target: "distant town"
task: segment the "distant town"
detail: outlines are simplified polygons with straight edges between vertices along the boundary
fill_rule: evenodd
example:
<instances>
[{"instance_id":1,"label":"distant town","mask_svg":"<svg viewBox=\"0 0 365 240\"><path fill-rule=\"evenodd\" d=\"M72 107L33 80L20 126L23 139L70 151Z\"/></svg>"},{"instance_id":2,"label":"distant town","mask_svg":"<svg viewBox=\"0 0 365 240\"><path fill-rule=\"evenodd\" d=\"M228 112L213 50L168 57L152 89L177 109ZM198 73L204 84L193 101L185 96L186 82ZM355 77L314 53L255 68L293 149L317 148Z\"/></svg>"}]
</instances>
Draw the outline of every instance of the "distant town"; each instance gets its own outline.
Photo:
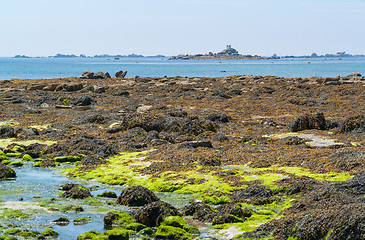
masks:
<instances>
[{"instance_id":1,"label":"distant town","mask_svg":"<svg viewBox=\"0 0 365 240\"><path fill-rule=\"evenodd\" d=\"M57 54L53 56L48 56L48 58L108 58L116 60L123 58L167 58L170 60L255 60L276 59L299 58L338 58L361 57L365 57L365 55L357 55L349 54L345 52L338 52L335 54L327 54L319 55L313 52L311 55L295 56L294 55L278 56L276 53L269 57L260 56L256 55L245 55L241 54L235 49L231 45L227 45L226 49L222 50L221 52L215 53L211 52L204 54L194 54L196 55L185 54L169 57L162 55L146 56L137 54L121 55L116 55L104 54L91 56L87 56L84 54L77 55L73 54ZM31 57L24 55L15 55L14 58L31 58Z\"/></svg>"}]
</instances>

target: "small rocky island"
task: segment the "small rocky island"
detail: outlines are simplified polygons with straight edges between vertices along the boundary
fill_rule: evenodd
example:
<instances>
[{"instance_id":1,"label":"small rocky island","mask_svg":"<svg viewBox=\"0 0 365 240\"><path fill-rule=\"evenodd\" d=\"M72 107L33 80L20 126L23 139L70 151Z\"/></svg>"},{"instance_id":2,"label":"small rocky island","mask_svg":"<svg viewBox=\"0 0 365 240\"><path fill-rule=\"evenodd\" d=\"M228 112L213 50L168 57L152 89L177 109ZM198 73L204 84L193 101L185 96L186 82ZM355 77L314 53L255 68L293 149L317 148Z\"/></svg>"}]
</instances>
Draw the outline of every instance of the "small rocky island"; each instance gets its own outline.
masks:
<instances>
[{"instance_id":1,"label":"small rocky island","mask_svg":"<svg viewBox=\"0 0 365 240\"><path fill-rule=\"evenodd\" d=\"M244 55L240 54L237 50L231 47L231 45L227 45L227 48L217 53L209 52L208 54L204 54L188 55L190 54L184 55L180 55L171 57L169 60L257 60L270 59L268 58L256 55Z\"/></svg>"}]
</instances>

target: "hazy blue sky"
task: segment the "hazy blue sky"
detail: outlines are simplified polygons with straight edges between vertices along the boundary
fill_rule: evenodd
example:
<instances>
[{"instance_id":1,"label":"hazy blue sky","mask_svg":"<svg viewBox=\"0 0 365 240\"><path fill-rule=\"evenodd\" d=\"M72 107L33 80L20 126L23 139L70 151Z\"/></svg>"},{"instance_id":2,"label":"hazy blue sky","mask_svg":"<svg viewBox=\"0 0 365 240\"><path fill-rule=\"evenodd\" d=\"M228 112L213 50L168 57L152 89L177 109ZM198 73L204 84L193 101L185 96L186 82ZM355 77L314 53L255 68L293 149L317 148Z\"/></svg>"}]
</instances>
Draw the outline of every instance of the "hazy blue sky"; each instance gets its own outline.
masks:
<instances>
[{"instance_id":1,"label":"hazy blue sky","mask_svg":"<svg viewBox=\"0 0 365 240\"><path fill-rule=\"evenodd\" d=\"M246 54L271 55L275 53L282 55L292 54L296 55L311 54L312 52L323 53L342 51L365 54L365 0L197 0L4 0L0 0L0 56L12 56L16 54L23 54L33 56L42 56L53 55L57 53L90 55L106 53L111 54L124 54L137 53L147 55L163 54L168 55L191 53L206 53L210 51L217 52L225 48L226 44L230 44L241 53Z\"/></svg>"}]
</instances>

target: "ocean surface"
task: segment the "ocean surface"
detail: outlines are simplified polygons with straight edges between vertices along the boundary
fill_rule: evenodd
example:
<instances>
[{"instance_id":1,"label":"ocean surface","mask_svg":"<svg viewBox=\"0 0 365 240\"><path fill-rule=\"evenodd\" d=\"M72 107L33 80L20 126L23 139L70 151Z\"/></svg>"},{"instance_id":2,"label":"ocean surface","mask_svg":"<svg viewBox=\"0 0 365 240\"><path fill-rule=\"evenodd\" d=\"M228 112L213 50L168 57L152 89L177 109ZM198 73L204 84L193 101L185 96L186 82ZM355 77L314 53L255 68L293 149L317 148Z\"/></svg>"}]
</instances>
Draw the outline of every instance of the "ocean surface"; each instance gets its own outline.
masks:
<instances>
[{"instance_id":1,"label":"ocean surface","mask_svg":"<svg viewBox=\"0 0 365 240\"><path fill-rule=\"evenodd\" d=\"M325 77L346 76L353 72L359 72L365 76L365 58L321 59L292 59L270 60L243 60L209 61L171 61L166 58L122 58L118 59L110 58L8 58L2 57L0 60L0 80L4 80L16 78L23 79L60 78L76 76L81 76L83 72L89 71L98 72L108 72L113 76L118 70L128 71L127 77L133 77L137 75L143 77L183 76L194 77L208 76L209 77L218 77L234 75L276 76L285 77Z\"/></svg>"}]
</instances>

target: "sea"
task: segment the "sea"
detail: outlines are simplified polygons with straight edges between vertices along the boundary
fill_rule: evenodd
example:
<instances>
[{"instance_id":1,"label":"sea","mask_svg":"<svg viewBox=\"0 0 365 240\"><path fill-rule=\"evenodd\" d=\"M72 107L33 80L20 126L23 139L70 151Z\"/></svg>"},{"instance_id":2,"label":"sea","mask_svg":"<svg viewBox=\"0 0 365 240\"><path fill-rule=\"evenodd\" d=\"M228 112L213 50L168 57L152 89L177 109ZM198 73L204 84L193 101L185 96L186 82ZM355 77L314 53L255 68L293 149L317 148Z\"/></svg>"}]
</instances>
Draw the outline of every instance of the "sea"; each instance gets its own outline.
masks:
<instances>
[{"instance_id":1,"label":"sea","mask_svg":"<svg viewBox=\"0 0 365 240\"><path fill-rule=\"evenodd\" d=\"M54 78L77 77L81 76L83 72L89 71L96 72L109 72L112 77L118 71L122 70L128 72L126 77L133 77L137 75L141 77L172 77L176 76L189 77L220 77L238 75L270 76L310 78L311 77L327 77L346 76L351 73L359 72L365 76L365 58L303 58L292 58L273 60L205 60L187 60L183 61L179 60L169 60L167 58L110 58L22 58L0 57L0 80L21 79L49 79Z\"/></svg>"}]
</instances>

